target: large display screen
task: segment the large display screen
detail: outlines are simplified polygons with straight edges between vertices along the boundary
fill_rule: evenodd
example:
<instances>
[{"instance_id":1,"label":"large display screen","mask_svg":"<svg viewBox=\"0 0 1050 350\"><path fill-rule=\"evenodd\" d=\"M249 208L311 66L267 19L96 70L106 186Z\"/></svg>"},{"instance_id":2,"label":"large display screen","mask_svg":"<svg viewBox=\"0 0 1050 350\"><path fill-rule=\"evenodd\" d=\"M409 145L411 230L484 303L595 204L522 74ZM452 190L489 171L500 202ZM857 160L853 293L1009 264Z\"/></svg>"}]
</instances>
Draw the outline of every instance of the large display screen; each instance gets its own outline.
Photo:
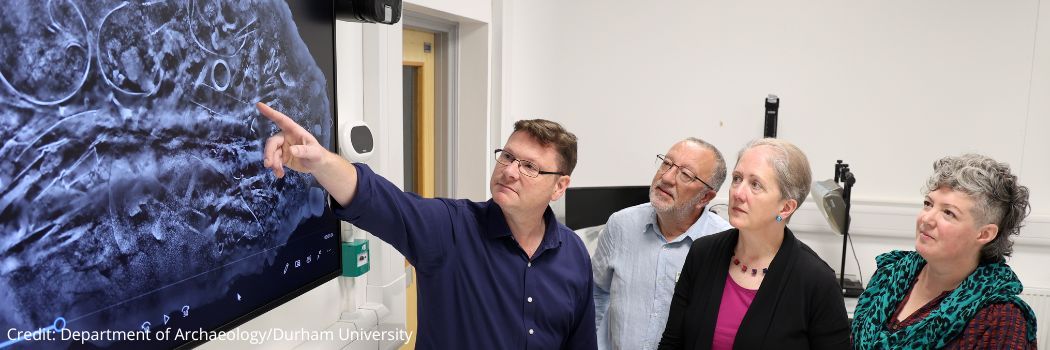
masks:
<instances>
[{"instance_id":1,"label":"large display screen","mask_svg":"<svg viewBox=\"0 0 1050 350\"><path fill-rule=\"evenodd\" d=\"M82 0L0 0L0 137L0 348L21 349L112 348L145 349L196 345L212 331L228 329L339 274L339 225L326 206L327 194L311 176L292 172L281 180L261 165L263 141L278 130L253 107L256 101L265 102L296 119L330 149L334 149L334 17L330 0L160 0L144 1Z\"/></svg>"},{"instance_id":2,"label":"large display screen","mask_svg":"<svg viewBox=\"0 0 1050 350\"><path fill-rule=\"evenodd\" d=\"M650 186L612 186L610 187L571 187L566 190L565 197L565 225L571 229L575 230L583 228L604 225L612 214L622 209L649 202Z\"/></svg>"}]
</instances>

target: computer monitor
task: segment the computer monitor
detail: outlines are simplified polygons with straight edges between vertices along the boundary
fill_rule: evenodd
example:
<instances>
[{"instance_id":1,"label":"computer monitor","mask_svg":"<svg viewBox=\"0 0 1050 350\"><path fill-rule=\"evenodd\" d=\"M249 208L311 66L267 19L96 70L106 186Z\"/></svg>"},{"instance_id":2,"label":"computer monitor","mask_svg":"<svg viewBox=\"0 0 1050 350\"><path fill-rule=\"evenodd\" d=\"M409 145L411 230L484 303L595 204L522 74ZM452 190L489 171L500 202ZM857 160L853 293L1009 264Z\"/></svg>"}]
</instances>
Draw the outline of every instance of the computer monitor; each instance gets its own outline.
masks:
<instances>
[{"instance_id":1,"label":"computer monitor","mask_svg":"<svg viewBox=\"0 0 1050 350\"><path fill-rule=\"evenodd\" d=\"M601 225L605 224L611 214L625 208L649 202L649 186L611 186L607 187L571 187L566 190L565 197L565 225L571 229L576 230L582 228Z\"/></svg>"},{"instance_id":2,"label":"computer monitor","mask_svg":"<svg viewBox=\"0 0 1050 350\"><path fill-rule=\"evenodd\" d=\"M281 180L262 166L262 143L278 129L258 113L253 103L263 101L293 117L329 149L335 149L334 5L329 1L255 0L210 1L198 0L133 2L56 0L9 2L0 18L0 184L0 330L22 332L16 339L0 338L0 348L62 349L69 348L149 349L192 346L339 275L339 224L326 205L328 196L312 176L293 172ZM66 334L90 335L110 333L84 342L60 339ZM164 329L185 332L193 337L157 339ZM151 341L113 340L137 331ZM49 331L56 341L31 339Z\"/></svg>"}]
</instances>

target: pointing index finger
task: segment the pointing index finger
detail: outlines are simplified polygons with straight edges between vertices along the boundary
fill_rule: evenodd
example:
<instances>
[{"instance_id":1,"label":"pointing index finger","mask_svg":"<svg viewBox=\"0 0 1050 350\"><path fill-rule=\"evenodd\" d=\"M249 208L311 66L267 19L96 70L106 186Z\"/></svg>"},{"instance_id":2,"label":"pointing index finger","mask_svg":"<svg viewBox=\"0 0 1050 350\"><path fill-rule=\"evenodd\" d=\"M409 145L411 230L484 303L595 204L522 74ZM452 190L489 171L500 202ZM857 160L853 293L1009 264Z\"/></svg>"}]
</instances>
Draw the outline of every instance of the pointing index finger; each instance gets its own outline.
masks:
<instances>
[{"instance_id":1,"label":"pointing index finger","mask_svg":"<svg viewBox=\"0 0 1050 350\"><path fill-rule=\"evenodd\" d=\"M276 124L281 129L287 131L295 131L303 129L296 122L286 115L276 110L261 102L257 102L256 106L262 115Z\"/></svg>"}]
</instances>

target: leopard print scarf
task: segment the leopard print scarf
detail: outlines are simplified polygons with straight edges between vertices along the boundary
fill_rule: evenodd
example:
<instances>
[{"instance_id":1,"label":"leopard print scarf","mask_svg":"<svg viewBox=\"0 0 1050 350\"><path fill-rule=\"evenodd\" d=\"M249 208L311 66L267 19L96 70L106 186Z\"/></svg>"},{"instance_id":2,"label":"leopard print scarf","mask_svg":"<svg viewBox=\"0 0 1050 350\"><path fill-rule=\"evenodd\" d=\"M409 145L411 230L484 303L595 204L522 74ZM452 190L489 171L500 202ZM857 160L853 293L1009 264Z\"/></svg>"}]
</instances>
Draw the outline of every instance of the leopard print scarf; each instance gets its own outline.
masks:
<instances>
[{"instance_id":1,"label":"leopard print scarf","mask_svg":"<svg viewBox=\"0 0 1050 350\"><path fill-rule=\"evenodd\" d=\"M889 331L885 325L910 288L911 284L926 262L916 251L893 251L876 257L878 269L864 292L859 298L852 327L854 349L912 349L941 348L957 337L967 324L984 306L995 303L1014 302L1026 315L1028 341L1034 340L1036 336L1035 315L1031 308L1017 296L1023 288L1018 278L1005 262L982 264L954 290L924 319L910 326L895 332Z\"/></svg>"}]
</instances>

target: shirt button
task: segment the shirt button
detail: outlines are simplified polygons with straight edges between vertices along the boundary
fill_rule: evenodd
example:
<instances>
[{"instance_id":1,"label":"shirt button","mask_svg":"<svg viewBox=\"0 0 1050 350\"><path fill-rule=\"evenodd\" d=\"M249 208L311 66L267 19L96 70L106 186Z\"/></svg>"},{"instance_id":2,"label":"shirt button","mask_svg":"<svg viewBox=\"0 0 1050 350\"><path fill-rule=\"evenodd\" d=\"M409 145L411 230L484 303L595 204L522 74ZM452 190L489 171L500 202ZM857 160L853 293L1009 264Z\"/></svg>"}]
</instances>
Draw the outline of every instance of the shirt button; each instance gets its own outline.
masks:
<instances>
[{"instance_id":1,"label":"shirt button","mask_svg":"<svg viewBox=\"0 0 1050 350\"><path fill-rule=\"evenodd\" d=\"M532 297L528 297L527 300L527 302L531 303L533 302L533 298Z\"/></svg>"},{"instance_id":2,"label":"shirt button","mask_svg":"<svg viewBox=\"0 0 1050 350\"><path fill-rule=\"evenodd\" d=\"M527 265L527 267L531 267L531 262L528 262Z\"/></svg>"},{"instance_id":3,"label":"shirt button","mask_svg":"<svg viewBox=\"0 0 1050 350\"><path fill-rule=\"evenodd\" d=\"M534 330L533 329L529 329L528 331L530 335L534 334Z\"/></svg>"}]
</instances>

